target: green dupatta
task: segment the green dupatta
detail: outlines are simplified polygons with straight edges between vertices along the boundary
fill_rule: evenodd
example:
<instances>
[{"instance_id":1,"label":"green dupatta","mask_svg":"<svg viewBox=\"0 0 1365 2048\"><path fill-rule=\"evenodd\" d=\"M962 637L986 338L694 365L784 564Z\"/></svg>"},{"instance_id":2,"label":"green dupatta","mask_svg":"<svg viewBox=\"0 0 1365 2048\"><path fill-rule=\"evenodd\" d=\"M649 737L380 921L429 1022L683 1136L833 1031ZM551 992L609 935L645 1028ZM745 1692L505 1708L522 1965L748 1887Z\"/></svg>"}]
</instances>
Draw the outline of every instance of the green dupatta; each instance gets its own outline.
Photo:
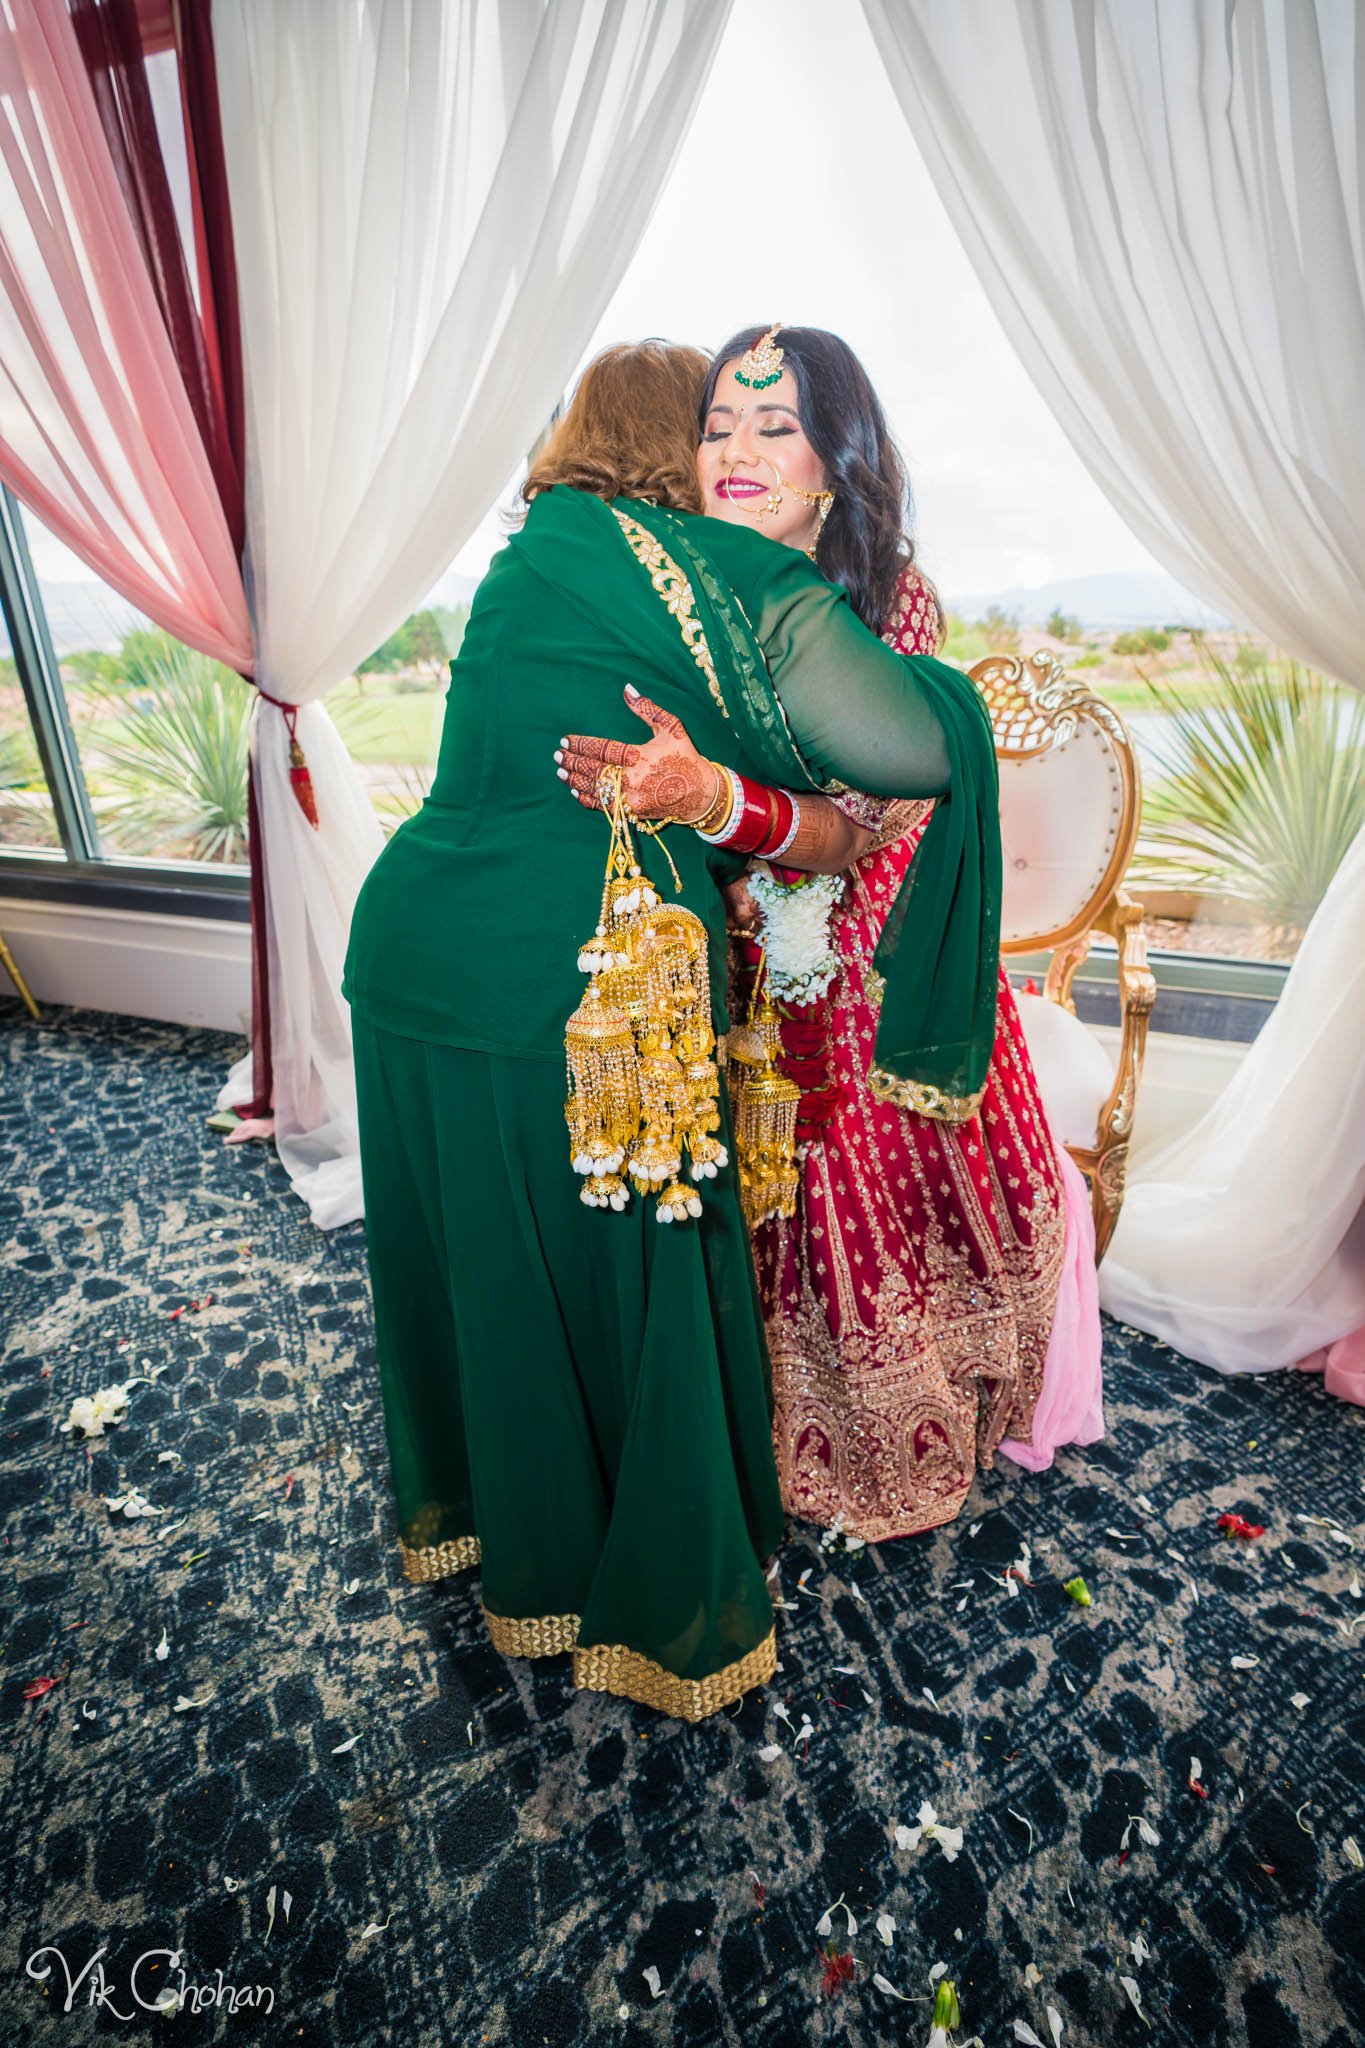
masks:
<instances>
[{"instance_id":1,"label":"green dupatta","mask_svg":"<svg viewBox=\"0 0 1365 2048\"><path fill-rule=\"evenodd\" d=\"M565 529L581 536L583 521L613 520L690 652L700 682L734 728L737 753L774 785L839 792L842 768L874 796L938 798L887 919L873 963L882 984L879 1022L869 1081L873 1094L954 1123L976 1114L994 1043L1001 893L998 773L989 717L971 679L937 658L896 655L855 620L845 598L794 551L750 533L627 498L608 505L584 494L560 491ZM833 683L820 683L827 711L831 687L839 698L832 734L812 750L809 675L820 671L821 638L839 642ZM932 734L934 768L916 768L906 748L877 751L878 729L896 723ZM761 570L746 589L752 620L721 568L732 545ZM771 661L788 696L785 704L768 669ZM552 535L542 523L540 546L554 548Z\"/></svg>"}]
</instances>

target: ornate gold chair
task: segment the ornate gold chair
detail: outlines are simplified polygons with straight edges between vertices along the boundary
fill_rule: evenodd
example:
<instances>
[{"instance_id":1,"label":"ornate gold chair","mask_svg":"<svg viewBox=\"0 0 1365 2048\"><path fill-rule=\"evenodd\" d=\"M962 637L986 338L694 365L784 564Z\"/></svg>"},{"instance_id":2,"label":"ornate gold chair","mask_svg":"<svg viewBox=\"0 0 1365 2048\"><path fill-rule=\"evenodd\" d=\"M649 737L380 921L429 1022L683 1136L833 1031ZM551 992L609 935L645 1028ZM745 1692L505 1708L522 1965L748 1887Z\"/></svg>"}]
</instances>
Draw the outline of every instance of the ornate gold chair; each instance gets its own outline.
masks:
<instances>
[{"instance_id":1,"label":"ornate gold chair","mask_svg":"<svg viewBox=\"0 0 1365 2048\"><path fill-rule=\"evenodd\" d=\"M1147 964L1143 909L1121 887L1136 841L1140 812L1140 772L1131 739L1119 714L1068 674L1057 658L1041 650L1030 657L987 656L969 671L989 708L998 755L1004 863L1002 953L1051 952L1043 997L1019 996L1022 1022L1050 1120L1091 1186L1098 1258L1103 1256L1122 1205L1130 1134L1156 984ZM1070 986L1098 931L1116 944L1122 1037L1116 1062L1076 1015Z\"/></svg>"}]
</instances>

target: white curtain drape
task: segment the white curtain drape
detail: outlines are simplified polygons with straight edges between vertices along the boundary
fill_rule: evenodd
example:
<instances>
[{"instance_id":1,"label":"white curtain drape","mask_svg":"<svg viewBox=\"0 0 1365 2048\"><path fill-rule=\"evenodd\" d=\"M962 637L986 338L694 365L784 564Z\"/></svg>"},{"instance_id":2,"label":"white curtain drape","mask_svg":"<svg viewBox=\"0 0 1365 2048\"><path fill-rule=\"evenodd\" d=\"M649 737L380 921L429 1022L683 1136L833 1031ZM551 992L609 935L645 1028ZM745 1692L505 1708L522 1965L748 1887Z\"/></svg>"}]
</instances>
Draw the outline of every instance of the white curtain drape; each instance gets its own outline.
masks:
<instances>
[{"instance_id":1,"label":"white curtain drape","mask_svg":"<svg viewBox=\"0 0 1365 2048\"><path fill-rule=\"evenodd\" d=\"M1214 605L1258 627L1273 643L1356 688L1365 688L1365 183L1361 122L1365 29L1353 0L863 0L865 11L906 117L965 248L1020 357L1098 484L1160 562ZM1359 1242L1360 1117L1353 1149L1340 1128L1345 1103L1359 1103L1360 1035L1321 1014L1334 959L1343 978L1365 949L1365 836L1349 854L1304 943L1304 960L1227 1096L1181 1148L1136 1165L1100 1282L1103 1305L1226 1371L1283 1365L1365 1321L1365 1249ZM1237 1201L1222 1198L1233 1158L1246 1182ZM1185 1219L1178 1271L1168 1216ZM1276 1251L1288 1220L1293 1250Z\"/></svg>"},{"instance_id":2,"label":"white curtain drape","mask_svg":"<svg viewBox=\"0 0 1365 2048\"><path fill-rule=\"evenodd\" d=\"M1348 853L1294 964L1287 988L1248 1056L1217 1103L1190 1133L1143 1163L1130 1188L1101 1275L1101 1295L1112 1312L1170 1342L1184 1353L1223 1370L1255 1371L1284 1366L1347 1335L1365 1321L1365 929L1342 945L1337 902L1365 900L1365 836ZM1263 1138L1268 1123L1275 1131L1273 1158L1267 1161Z\"/></svg>"},{"instance_id":3,"label":"white curtain drape","mask_svg":"<svg viewBox=\"0 0 1365 2048\"><path fill-rule=\"evenodd\" d=\"M362 1213L349 1026L339 987L351 907L382 839L362 786L321 700L432 588L551 413L628 261L672 165L725 22L730 0L291 0L213 0L213 31L238 270L247 401L247 586L256 630L258 683L269 696L301 706L296 729L313 776L321 826L312 829L290 791L288 731L280 711L258 702L253 738L265 838L277 1144L296 1188L324 1228ZM243 1100L250 1088L238 1068L223 1099Z\"/></svg>"}]
</instances>

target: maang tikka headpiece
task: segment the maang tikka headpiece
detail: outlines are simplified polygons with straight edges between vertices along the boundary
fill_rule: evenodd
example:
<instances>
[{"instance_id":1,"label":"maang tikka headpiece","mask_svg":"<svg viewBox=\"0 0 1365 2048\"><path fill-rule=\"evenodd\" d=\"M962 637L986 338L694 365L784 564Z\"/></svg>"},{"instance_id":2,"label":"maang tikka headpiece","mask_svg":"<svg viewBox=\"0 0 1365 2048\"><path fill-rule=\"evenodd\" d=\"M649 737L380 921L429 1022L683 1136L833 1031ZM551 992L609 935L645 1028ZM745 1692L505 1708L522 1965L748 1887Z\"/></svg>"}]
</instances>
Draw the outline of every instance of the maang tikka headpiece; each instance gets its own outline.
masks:
<instances>
[{"instance_id":1,"label":"maang tikka headpiece","mask_svg":"<svg viewBox=\"0 0 1365 2048\"><path fill-rule=\"evenodd\" d=\"M734 374L735 380L745 387L756 391L761 390L779 381L783 373L784 351L774 342L782 323L775 323L743 356Z\"/></svg>"}]
</instances>

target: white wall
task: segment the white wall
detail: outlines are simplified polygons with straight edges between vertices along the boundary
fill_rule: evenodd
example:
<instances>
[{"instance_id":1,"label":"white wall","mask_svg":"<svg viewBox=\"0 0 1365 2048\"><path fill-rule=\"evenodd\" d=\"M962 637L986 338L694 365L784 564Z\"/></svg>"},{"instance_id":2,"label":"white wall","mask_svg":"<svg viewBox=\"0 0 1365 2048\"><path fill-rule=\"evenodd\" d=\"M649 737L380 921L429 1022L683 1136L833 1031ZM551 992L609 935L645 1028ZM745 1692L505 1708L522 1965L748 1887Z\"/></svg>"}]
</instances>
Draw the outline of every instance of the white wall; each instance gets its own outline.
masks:
<instances>
[{"instance_id":1,"label":"white wall","mask_svg":"<svg viewBox=\"0 0 1365 2048\"><path fill-rule=\"evenodd\" d=\"M60 904L0 897L0 927L35 1000L244 1033L250 1030L250 936L247 924L213 919ZM8 995L8 979L0 969L0 984Z\"/></svg>"}]
</instances>

